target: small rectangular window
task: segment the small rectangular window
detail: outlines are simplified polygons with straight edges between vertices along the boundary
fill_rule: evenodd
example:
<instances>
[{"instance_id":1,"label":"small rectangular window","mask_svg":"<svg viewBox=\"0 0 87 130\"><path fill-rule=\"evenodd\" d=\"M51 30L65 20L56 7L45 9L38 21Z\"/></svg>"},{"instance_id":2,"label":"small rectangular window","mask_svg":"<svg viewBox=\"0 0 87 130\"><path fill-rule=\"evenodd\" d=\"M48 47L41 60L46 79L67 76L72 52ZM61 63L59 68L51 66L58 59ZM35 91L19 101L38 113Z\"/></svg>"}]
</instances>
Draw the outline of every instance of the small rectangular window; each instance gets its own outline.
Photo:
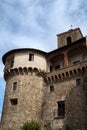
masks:
<instances>
[{"instance_id":1,"label":"small rectangular window","mask_svg":"<svg viewBox=\"0 0 87 130\"><path fill-rule=\"evenodd\" d=\"M76 79L76 86L82 85L81 84L81 79L79 78L80 79Z\"/></svg>"},{"instance_id":2,"label":"small rectangular window","mask_svg":"<svg viewBox=\"0 0 87 130\"><path fill-rule=\"evenodd\" d=\"M67 36L67 45L71 44L72 43L72 39L70 35L68 38Z\"/></svg>"},{"instance_id":3,"label":"small rectangular window","mask_svg":"<svg viewBox=\"0 0 87 130\"><path fill-rule=\"evenodd\" d=\"M51 64L50 67L50 73L53 69L53 66Z\"/></svg>"},{"instance_id":4,"label":"small rectangular window","mask_svg":"<svg viewBox=\"0 0 87 130\"><path fill-rule=\"evenodd\" d=\"M50 88L50 92L53 92L54 90L54 85L51 85Z\"/></svg>"},{"instance_id":5,"label":"small rectangular window","mask_svg":"<svg viewBox=\"0 0 87 130\"><path fill-rule=\"evenodd\" d=\"M55 66L55 70L56 70L60 69L60 65L56 65L58 66Z\"/></svg>"},{"instance_id":6,"label":"small rectangular window","mask_svg":"<svg viewBox=\"0 0 87 130\"><path fill-rule=\"evenodd\" d=\"M12 99L10 99L11 105L17 105L18 103L18 99L16 98Z\"/></svg>"},{"instance_id":7,"label":"small rectangular window","mask_svg":"<svg viewBox=\"0 0 87 130\"><path fill-rule=\"evenodd\" d=\"M58 117L63 118L65 115L65 101L58 101Z\"/></svg>"},{"instance_id":8,"label":"small rectangular window","mask_svg":"<svg viewBox=\"0 0 87 130\"><path fill-rule=\"evenodd\" d=\"M16 90L17 88L17 82L13 82L13 90Z\"/></svg>"},{"instance_id":9,"label":"small rectangular window","mask_svg":"<svg viewBox=\"0 0 87 130\"><path fill-rule=\"evenodd\" d=\"M29 54L29 61L34 61L34 54Z\"/></svg>"}]
</instances>

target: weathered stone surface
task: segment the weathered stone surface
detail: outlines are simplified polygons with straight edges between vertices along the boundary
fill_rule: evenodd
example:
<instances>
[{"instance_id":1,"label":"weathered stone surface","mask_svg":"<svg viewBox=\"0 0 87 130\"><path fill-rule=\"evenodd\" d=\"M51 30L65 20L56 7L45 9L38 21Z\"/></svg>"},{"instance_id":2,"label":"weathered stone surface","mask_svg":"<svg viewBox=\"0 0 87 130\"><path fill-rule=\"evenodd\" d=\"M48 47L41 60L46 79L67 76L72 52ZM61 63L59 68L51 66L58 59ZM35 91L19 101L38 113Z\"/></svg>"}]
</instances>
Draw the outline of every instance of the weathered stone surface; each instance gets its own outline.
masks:
<instances>
[{"instance_id":1,"label":"weathered stone surface","mask_svg":"<svg viewBox=\"0 0 87 130\"><path fill-rule=\"evenodd\" d=\"M4 106L2 118L2 121L6 123L5 124L4 127L7 128L13 127L14 129L14 126L18 128L26 121L33 120L40 121L41 117L41 106L44 101L43 100L44 95L45 91L43 83L44 83L43 81L43 77L40 77L35 74L35 73L31 73L27 75L18 75L17 77L17 75L13 77L9 77L11 78L7 81L6 88L6 90ZM10 99L14 99L12 98L17 98L18 100L18 104L16 105L11 105ZM17 82L18 86L17 85L17 90L13 90L13 86L12 84L13 82ZM9 126L10 124L8 123L11 123L11 126Z\"/></svg>"}]
</instances>

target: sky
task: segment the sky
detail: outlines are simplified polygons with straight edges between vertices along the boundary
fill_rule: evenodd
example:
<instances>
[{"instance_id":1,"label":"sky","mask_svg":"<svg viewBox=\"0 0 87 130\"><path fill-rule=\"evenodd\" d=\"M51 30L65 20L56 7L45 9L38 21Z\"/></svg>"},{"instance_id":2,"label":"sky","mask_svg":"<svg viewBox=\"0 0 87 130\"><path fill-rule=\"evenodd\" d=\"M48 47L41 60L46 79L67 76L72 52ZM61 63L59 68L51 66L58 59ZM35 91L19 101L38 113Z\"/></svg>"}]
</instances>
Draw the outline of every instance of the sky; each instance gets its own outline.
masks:
<instances>
[{"instance_id":1,"label":"sky","mask_svg":"<svg viewBox=\"0 0 87 130\"><path fill-rule=\"evenodd\" d=\"M80 28L84 36L86 36L87 34L87 0L0 0L0 118L2 112L3 102L5 90L5 84L6 84L3 78L3 72L4 66L2 62L2 56L7 52L13 49L22 48L33 48L42 50L48 52L53 50L57 48L57 40L56 35L63 32L68 30L71 29L71 24L73 29L74 28Z\"/></svg>"}]
</instances>

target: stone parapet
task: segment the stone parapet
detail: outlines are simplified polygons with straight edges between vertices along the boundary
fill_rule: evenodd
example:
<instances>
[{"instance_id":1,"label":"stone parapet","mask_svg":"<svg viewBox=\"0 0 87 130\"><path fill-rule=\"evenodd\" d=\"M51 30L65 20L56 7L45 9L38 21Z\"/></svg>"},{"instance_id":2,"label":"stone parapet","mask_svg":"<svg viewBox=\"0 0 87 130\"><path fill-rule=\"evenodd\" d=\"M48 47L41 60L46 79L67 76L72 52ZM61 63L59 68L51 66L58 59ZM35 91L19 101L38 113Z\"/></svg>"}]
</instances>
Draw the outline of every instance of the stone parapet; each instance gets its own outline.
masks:
<instances>
[{"instance_id":1,"label":"stone parapet","mask_svg":"<svg viewBox=\"0 0 87 130\"><path fill-rule=\"evenodd\" d=\"M58 80L62 80L66 78L68 78L72 76L78 75L82 73L86 70L87 70L87 61L83 62L82 62L78 64L77 64L67 67L65 67L56 71L51 72L46 75L46 81L47 83L56 82Z\"/></svg>"},{"instance_id":2,"label":"stone parapet","mask_svg":"<svg viewBox=\"0 0 87 130\"><path fill-rule=\"evenodd\" d=\"M7 79L12 76L19 75L23 75L24 74L28 75L28 73L33 73L34 71L37 75L44 76L45 76L45 71L37 68L27 67L29 68L25 67L21 68L23 67L18 67L20 68L9 69L5 70L4 73L4 77L7 82Z\"/></svg>"}]
</instances>

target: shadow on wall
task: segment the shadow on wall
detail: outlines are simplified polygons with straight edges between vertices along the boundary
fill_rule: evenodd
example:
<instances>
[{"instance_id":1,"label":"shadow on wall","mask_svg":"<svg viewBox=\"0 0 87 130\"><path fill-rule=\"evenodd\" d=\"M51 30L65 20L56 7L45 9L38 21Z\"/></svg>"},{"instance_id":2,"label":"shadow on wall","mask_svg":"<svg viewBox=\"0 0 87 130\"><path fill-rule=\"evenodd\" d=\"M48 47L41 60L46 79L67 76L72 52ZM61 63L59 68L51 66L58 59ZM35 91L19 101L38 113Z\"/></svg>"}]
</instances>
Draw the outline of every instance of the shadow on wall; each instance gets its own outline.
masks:
<instances>
[{"instance_id":1,"label":"shadow on wall","mask_svg":"<svg viewBox=\"0 0 87 130\"><path fill-rule=\"evenodd\" d=\"M67 118L65 122L65 124L70 124L68 125L72 128L70 129L69 128L67 125L67 130L73 130L73 129L76 130L85 130L84 127L85 119L84 121L85 111L85 96L83 88L83 84L79 84L81 85L76 86L73 88L71 90L69 94L66 99L66 112Z\"/></svg>"}]
</instances>

